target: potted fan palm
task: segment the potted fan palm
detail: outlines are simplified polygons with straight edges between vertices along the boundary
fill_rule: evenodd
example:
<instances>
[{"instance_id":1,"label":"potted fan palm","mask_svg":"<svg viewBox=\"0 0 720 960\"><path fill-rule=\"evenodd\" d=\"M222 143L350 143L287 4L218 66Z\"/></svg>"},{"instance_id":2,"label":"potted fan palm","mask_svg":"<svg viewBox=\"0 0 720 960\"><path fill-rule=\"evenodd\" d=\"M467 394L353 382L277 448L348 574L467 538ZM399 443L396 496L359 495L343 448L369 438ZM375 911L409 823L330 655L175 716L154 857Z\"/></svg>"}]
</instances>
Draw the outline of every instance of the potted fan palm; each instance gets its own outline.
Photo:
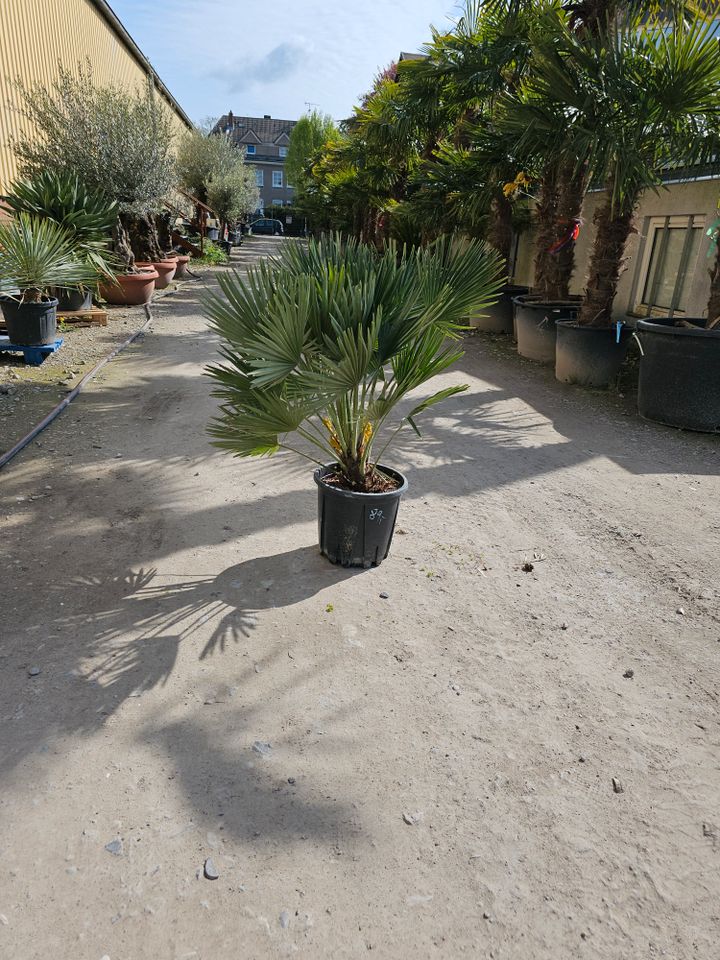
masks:
<instances>
[{"instance_id":1,"label":"potted fan palm","mask_svg":"<svg viewBox=\"0 0 720 960\"><path fill-rule=\"evenodd\" d=\"M84 257L78 256L72 234L55 222L21 213L16 219L0 223L0 302L11 342L18 345L33 346L53 343L56 333L56 314L58 301L50 292L55 288L81 289L93 283L96 277L95 269Z\"/></svg>"},{"instance_id":2,"label":"potted fan palm","mask_svg":"<svg viewBox=\"0 0 720 960\"><path fill-rule=\"evenodd\" d=\"M286 246L278 257L250 269L246 279L234 273L217 277L224 296L212 295L206 305L211 322L222 338L224 362L208 368L222 406L210 429L215 445L240 457L272 454L281 449L292 450L316 464L321 552L333 563L365 567L381 563L389 549L400 498L408 486L404 476L382 460L390 442L405 424L417 432L416 417L429 407L466 389L457 385L408 401L409 407L391 427L387 422L399 403L462 356L454 340L465 316L494 302L502 285L502 260L479 240L461 245L445 237L427 248L407 252L390 243L385 251L337 236Z\"/></svg>"},{"instance_id":3,"label":"potted fan palm","mask_svg":"<svg viewBox=\"0 0 720 960\"><path fill-rule=\"evenodd\" d=\"M561 381L606 388L618 372L624 358L631 330L623 323L614 321L613 307L627 240L633 229L634 214L643 191L661 188L663 170L692 164L712 156L717 140L717 91L720 87L720 49L711 23L682 16L671 24L667 13L657 20L640 11L637 16L609 20L592 33L578 35L559 21L554 31L555 56L537 64L537 86L546 110L566 116L568 133L557 149L571 158L581 158L595 181L605 186L605 194L595 212L595 233L584 294L576 320L561 321L557 327L556 376Z\"/></svg>"},{"instance_id":4,"label":"potted fan palm","mask_svg":"<svg viewBox=\"0 0 720 960\"><path fill-rule=\"evenodd\" d=\"M120 262L109 250L111 233L118 215L118 205L101 191L89 189L82 184L76 174L65 171L57 172L44 170L32 178L18 181L13 184L8 195L1 198L16 215L22 213L53 221L65 229L71 238L76 255L86 260L96 273L92 286L75 289L57 288L58 309L68 311L91 309L93 292L101 278L112 280Z\"/></svg>"}]
</instances>

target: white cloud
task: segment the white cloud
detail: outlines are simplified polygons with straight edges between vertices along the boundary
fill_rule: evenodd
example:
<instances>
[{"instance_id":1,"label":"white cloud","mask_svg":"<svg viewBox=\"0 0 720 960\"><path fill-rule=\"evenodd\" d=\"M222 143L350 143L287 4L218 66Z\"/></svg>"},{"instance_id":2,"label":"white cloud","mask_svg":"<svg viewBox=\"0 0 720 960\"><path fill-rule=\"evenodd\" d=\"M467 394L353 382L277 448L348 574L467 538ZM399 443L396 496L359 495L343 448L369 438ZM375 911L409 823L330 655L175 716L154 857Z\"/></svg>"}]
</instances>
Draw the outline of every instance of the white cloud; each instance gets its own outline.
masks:
<instances>
[{"instance_id":1,"label":"white cloud","mask_svg":"<svg viewBox=\"0 0 720 960\"><path fill-rule=\"evenodd\" d=\"M172 19L156 0L113 0L113 8L186 111L194 118L225 113L230 109L237 114L295 118L304 112L306 102L312 102L339 119L348 115L362 93L370 87L375 72L396 58L401 50L415 50L430 38L430 22L442 28L456 8L456 0L303 0L273 0L273 4L252 4L245 0L174 0Z\"/></svg>"},{"instance_id":2,"label":"white cloud","mask_svg":"<svg viewBox=\"0 0 720 960\"><path fill-rule=\"evenodd\" d=\"M223 82L227 93L238 93L258 85L262 86L281 83L290 77L310 61L311 51L308 45L292 41L279 44L266 54L254 60L239 60L210 72L209 76Z\"/></svg>"}]
</instances>

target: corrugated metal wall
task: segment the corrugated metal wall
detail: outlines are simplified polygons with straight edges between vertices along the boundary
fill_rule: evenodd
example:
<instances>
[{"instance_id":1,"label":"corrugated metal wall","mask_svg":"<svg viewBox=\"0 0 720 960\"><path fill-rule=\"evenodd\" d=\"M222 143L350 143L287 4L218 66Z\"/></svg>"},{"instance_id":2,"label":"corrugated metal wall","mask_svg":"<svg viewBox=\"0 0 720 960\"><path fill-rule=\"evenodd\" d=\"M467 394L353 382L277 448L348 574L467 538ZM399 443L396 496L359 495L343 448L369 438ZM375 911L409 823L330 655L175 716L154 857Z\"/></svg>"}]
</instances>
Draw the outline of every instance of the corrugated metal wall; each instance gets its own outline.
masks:
<instances>
[{"instance_id":1,"label":"corrugated metal wall","mask_svg":"<svg viewBox=\"0 0 720 960\"><path fill-rule=\"evenodd\" d=\"M28 121L19 113L20 99L12 81L19 76L28 86L38 82L48 87L57 75L59 62L66 69L75 70L79 64L89 60L97 83L101 85L111 83L132 89L147 81L145 71L89 0L0 0L0 191L6 189L16 173L15 161L9 142L11 137L31 129ZM186 123L167 103L179 131L186 129Z\"/></svg>"}]
</instances>

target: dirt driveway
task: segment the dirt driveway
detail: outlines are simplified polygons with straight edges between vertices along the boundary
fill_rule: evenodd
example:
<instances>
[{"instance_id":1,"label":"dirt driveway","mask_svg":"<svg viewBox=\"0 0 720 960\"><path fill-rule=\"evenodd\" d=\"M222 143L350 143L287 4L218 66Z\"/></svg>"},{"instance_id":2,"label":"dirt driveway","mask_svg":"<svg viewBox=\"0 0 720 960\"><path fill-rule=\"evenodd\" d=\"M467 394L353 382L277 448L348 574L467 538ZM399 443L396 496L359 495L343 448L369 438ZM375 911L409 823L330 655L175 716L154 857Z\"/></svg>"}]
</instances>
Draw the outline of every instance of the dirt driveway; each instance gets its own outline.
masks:
<instances>
[{"instance_id":1,"label":"dirt driveway","mask_svg":"<svg viewBox=\"0 0 720 960\"><path fill-rule=\"evenodd\" d=\"M400 442L393 457L411 481L391 557L377 570L349 572L332 568L316 554L315 492L305 464L289 460L237 462L210 449L203 429L214 408L202 370L217 348L199 309L197 286L158 304L152 331L105 368L108 373L0 474L3 570L0 657L0 957L28 960L241 960L294 956L309 960L493 958L497 960L717 960L720 940L720 730L718 712L720 507L719 442L639 422L618 400L564 387L499 343L473 338L454 379L472 387L428 419L425 443Z\"/></svg>"}]
</instances>

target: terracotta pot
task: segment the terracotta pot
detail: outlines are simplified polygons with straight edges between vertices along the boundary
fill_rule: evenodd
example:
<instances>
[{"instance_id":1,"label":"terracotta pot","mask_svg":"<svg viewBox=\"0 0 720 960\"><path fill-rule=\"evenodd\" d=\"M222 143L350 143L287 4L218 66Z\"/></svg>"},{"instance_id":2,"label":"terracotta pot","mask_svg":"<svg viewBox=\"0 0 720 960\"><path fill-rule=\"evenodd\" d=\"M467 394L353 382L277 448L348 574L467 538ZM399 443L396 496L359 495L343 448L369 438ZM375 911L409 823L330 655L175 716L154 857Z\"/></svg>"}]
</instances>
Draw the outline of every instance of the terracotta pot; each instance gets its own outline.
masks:
<instances>
[{"instance_id":1,"label":"terracotta pot","mask_svg":"<svg viewBox=\"0 0 720 960\"><path fill-rule=\"evenodd\" d=\"M142 305L148 303L152 296L159 273L153 269L145 269L135 274L122 274L117 276L115 282L111 284L100 284L100 295L110 304L119 305Z\"/></svg>"},{"instance_id":2,"label":"terracotta pot","mask_svg":"<svg viewBox=\"0 0 720 960\"><path fill-rule=\"evenodd\" d=\"M177 267L175 275L175 279L178 280L187 278L188 274L187 265L190 260L190 255L177 255L176 259Z\"/></svg>"},{"instance_id":3,"label":"terracotta pot","mask_svg":"<svg viewBox=\"0 0 720 960\"><path fill-rule=\"evenodd\" d=\"M150 262L142 262L136 261L136 266L140 268L147 267L152 267L157 271L158 275L155 285L155 290L165 289L174 278L177 267L177 262L175 258L164 258L166 259Z\"/></svg>"}]
</instances>

